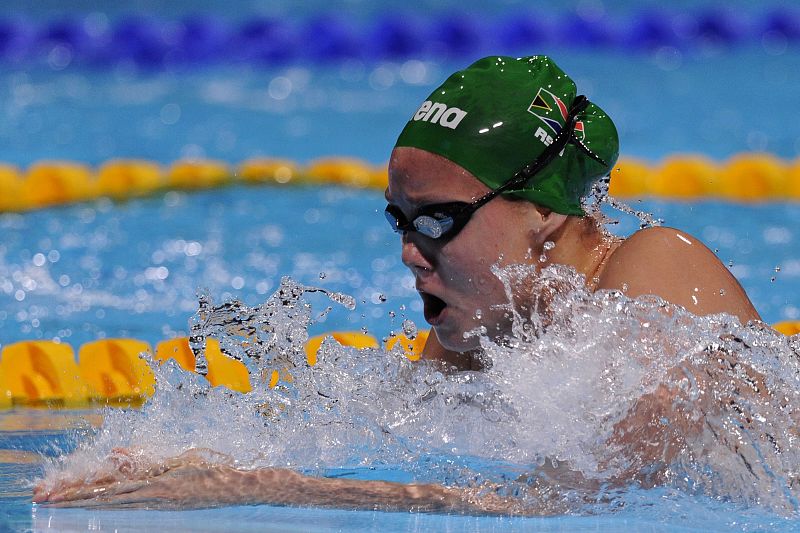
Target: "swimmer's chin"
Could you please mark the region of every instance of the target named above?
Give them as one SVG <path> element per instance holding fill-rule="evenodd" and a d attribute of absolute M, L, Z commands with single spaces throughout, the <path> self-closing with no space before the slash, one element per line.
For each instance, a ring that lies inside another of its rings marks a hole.
<path fill-rule="evenodd" d="M 469 329 L 459 328 L 451 328 L 445 323 L 443 323 L 432 328 L 436 335 L 436 337 L 441 348 L 449 352 L 460 353 L 474 352 L 481 349 L 480 336 L 481 327 L 477 325 L 471 325 Z"/>

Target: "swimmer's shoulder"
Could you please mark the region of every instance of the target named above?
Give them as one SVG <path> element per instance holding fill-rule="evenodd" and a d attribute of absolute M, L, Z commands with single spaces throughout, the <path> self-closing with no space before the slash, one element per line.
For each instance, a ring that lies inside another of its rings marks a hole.
<path fill-rule="evenodd" d="M 743 323 L 760 318 L 741 285 L 712 251 L 695 237 L 680 230 L 668 227 L 653 227 L 638 231 L 628 238 L 614 250 L 599 275 L 598 289 L 612 289 L 621 290 L 629 296 L 656 295 L 670 302 L 684 307 L 695 314 L 704 315 L 724 312 L 738 316 Z"/>

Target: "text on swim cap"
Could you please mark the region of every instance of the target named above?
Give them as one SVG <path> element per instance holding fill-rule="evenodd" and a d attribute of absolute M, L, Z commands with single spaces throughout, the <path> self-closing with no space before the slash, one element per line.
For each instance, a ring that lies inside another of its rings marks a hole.
<path fill-rule="evenodd" d="M 554 141 L 553 137 L 548 134 L 542 127 L 538 127 L 534 135 L 538 139 L 546 146 L 550 146 Z M 558 153 L 558 157 L 563 156 L 566 146 Z"/>
<path fill-rule="evenodd" d="M 554 139 L 541 127 L 538 127 L 534 135 L 546 146 L 551 145 Z"/>
<path fill-rule="evenodd" d="M 423 102 L 413 117 L 414 122 L 420 120 L 443 126 L 454 130 L 468 113 L 456 107 L 448 108 L 445 104 L 428 101 Z"/>

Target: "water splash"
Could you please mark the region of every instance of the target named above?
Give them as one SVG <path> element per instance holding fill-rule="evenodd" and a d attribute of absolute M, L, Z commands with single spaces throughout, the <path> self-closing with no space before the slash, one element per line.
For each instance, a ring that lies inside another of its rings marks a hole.
<path fill-rule="evenodd" d="M 349 295 L 300 284 L 284 276 L 277 291 L 264 303 L 255 307 L 250 307 L 235 299 L 214 307 L 211 296 L 205 293 L 198 294 L 199 308 L 191 323 L 190 344 L 196 356 L 196 372 L 205 376 L 208 370 L 205 354 L 205 338 L 212 337 L 219 339 L 224 352 L 245 364 L 252 375 L 263 373 L 270 367 L 292 368 L 305 357 L 304 343 L 308 340 L 307 328 L 312 322 L 310 305 L 301 299 L 305 293 L 323 293 L 332 301 L 352 311 L 356 306 L 355 299 Z"/>
<path fill-rule="evenodd" d="M 415 339 L 418 333 L 417 327 L 415 323 L 408 319 L 404 319 L 402 323 L 402 327 L 403 335 L 410 339 Z"/>
<path fill-rule="evenodd" d="M 286 279 L 264 304 L 251 308 L 233 300 L 216 306 L 204 295 L 192 325 L 197 347 L 209 336 L 219 339 L 225 351 L 246 363 L 253 377 L 276 367 L 289 377 L 272 389 L 254 378 L 254 391 L 245 395 L 209 386 L 203 377 L 185 372 L 172 363 L 156 366 L 157 392 L 141 411 L 107 411 L 104 426 L 76 452 L 48 470 L 85 476 L 116 447 L 134 447 L 150 458 L 172 457 L 192 448 L 209 448 L 225 455 L 212 456 L 244 468 L 284 465 L 315 474 L 377 466 L 413 479 L 464 486 L 480 485 L 521 499 L 542 512 L 596 512 L 597 501 L 606 501 L 609 512 L 636 487 L 660 486 L 794 515 L 798 512 L 800 388 L 800 337 L 787 338 L 761 324 L 742 325 L 730 315 L 696 317 L 655 297 L 631 299 L 616 291 L 588 292 L 583 277 L 565 266 L 513 266 L 496 270 L 509 295 L 527 295 L 519 302 L 510 297 L 513 328 L 499 343 L 482 336 L 486 371 L 443 373 L 439 366 L 423 361 L 414 364 L 396 352 L 342 347 L 331 338 L 322 343 L 315 367 L 305 363 L 304 345 L 312 314 L 302 295 L 319 290 Z"/>
<path fill-rule="evenodd" d="M 643 229 L 651 227 L 659 226 L 664 222 L 662 219 L 653 217 L 653 215 L 644 210 L 636 210 L 624 202 L 610 195 L 609 191 L 610 177 L 608 176 L 597 181 L 593 184 L 589 195 L 583 199 L 582 205 L 586 214 L 596 220 L 600 227 L 619 224 L 619 220 L 611 217 L 602 212 L 601 208 L 604 203 L 616 210 L 622 213 L 635 217 L 639 222 L 639 229 Z"/>
<path fill-rule="evenodd" d="M 564 462 L 584 476 L 612 483 L 631 478 L 646 486 L 669 485 L 715 497 L 734 499 L 792 514 L 798 511 L 800 394 L 800 337 L 787 338 L 763 324 L 742 325 L 734 318 L 724 314 L 698 317 L 655 297 L 631 299 L 616 291 L 587 292 L 582 276 L 563 266 L 552 266 L 537 274 L 532 267 L 514 266 L 498 272 L 508 291 L 519 290 L 522 279 L 534 285 L 529 289 L 536 303 L 525 317 L 515 305 L 514 334 L 499 346 L 484 340 L 484 348 L 491 359 L 490 380 L 501 385 L 506 399 L 513 405 L 524 405 L 518 423 L 527 430 L 519 435 L 518 448 L 509 458 L 523 463 L 538 455 Z"/>

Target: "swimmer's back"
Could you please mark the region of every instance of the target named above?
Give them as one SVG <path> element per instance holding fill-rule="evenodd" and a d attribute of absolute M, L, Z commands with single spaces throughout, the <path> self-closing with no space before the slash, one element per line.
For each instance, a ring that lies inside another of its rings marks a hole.
<path fill-rule="evenodd" d="M 726 313 L 736 316 L 744 323 L 760 318 L 741 285 L 714 253 L 696 238 L 677 229 L 664 227 L 654 227 L 638 231 L 615 249 L 599 274 L 597 289 L 620 289 L 628 296 L 655 295 L 699 315 Z"/>

